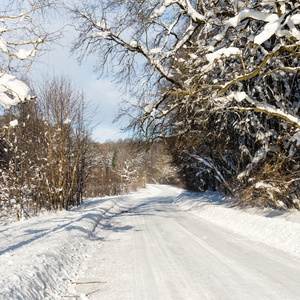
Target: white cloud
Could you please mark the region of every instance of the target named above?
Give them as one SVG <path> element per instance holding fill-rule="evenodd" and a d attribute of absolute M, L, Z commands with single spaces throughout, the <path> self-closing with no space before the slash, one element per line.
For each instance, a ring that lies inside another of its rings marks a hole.
<path fill-rule="evenodd" d="M 123 139 L 127 137 L 126 135 L 116 128 L 101 126 L 100 128 L 100 126 L 94 130 L 92 136 L 93 139 L 98 142 L 102 143 L 108 141 L 116 141 L 119 139 Z"/>
<path fill-rule="evenodd" d="M 98 108 L 98 119 L 107 124 L 107 125 L 113 121 L 117 114 L 118 110 L 118 104 L 122 101 L 123 97 L 121 92 L 119 92 L 115 85 L 110 80 L 106 79 L 96 79 L 90 78 L 89 82 L 86 82 L 85 87 L 88 93 L 87 96 L 91 101 L 91 105 L 92 105 Z"/>

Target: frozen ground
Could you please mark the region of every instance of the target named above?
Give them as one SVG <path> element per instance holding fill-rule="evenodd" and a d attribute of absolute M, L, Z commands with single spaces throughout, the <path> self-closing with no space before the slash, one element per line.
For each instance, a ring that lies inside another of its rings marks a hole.
<path fill-rule="evenodd" d="M 191 194 L 174 187 L 149 185 L 146 189 L 130 195 L 87 201 L 83 207 L 72 211 L 46 215 L 0 227 L 0 299 L 137 299 L 295 299 L 300 299 L 300 212 L 285 213 L 269 210 L 251 210 L 246 212 L 231 208 L 216 194 Z"/>
<path fill-rule="evenodd" d="M 48 214 L 0 227 L 0 300 L 17 300 L 50 299 L 64 299 L 60 296 L 68 295 L 69 292 L 75 291 L 74 286 L 71 282 L 76 279 L 85 260 L 87 252 L 93 248 L 93 232 L 95 228 L 99 223 L 108 210 L 113 208 L 116 202 L 116 198 L 107 198 L 94 201 L 89 201 L 80 208 L 73 211 L 66 211 L 55 214 Z"/>

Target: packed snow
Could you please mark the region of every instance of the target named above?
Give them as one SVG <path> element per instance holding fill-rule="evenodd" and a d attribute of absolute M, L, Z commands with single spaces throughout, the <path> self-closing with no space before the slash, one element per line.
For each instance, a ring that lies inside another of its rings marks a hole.
<path fill-rule="evenodd" d="M 151 299 L 145 294 L 147 289 L 155 297 L 153 286 L 158 283 L 164 266 L 175 280 L 182 270 L 170 264 L 168 257 L 163 258 L 151 272 L 147 264 L 163 253 L 162 245 L 153 240 L 156 234 L 153 227 L 157 227 L 172 256 L 178 250 L 181 254 L 172 258 L 180 260 L 184 258 L 192 268 L 193 264 L 192 256 L 188 257 L 178 248 L 181 244 L 176 242 L 186 230 L 208 230 L 225 240 L 229 233 L 235 243 L 244 243 L 249 240 L 254 245 L 265 245 L 287 260 L 294 259 L 300 266 L 300 211 L 283 211 L 268 209 L 251 209 L 243 210 L 231 207 L 225 197 L 216 193 L 191 193 L 176 187 L 159 185 L 148 185 L 146 189 L 127 195 L 86 200 L 82 206 L 73 210 L 54 213 L 45 213 L 33 218 L 18 222 L 5 224 L 4 219 L 0 228 L 0 272 L 5 275 L 0 277 L 0 299 L 81 299 L 102 299 L 119 299 L 121 288 L 118 284 L 124 283 L 128 290 L 128 299 L 136 299 L 139 294 L 144 299 Z M 87 285 L 75 284 L 88 279 L 94 273 L 102 277 L 94 295 L 87 296 Z M 133 286 L 125 284 L 137 269 L 146 278 L 141 278 L 135 273 L 137 282 L 149 277 L 149 282 L 138 282 L 136 288 L 145 287 L 144 291 L 139 290 L 134 298 L 129 290 Z M 177 288 L 172 286 L 169 291 L 158 284 L 156 292 L 162 287 L 167 299 L 173 299 L 168 293 L 175 293 Z M 196 242 L 204 245 L 209 237 L 211 243 L 219 243 L 212 240 L 213 236 L 207 237 L 201 242 L 199 238 L 188 233 L 189 239 L 196 239 Z M 181 290 L 187 296 L 195 295 L 196 291 L 188 290 L 185 280 Z M 173 242 L 162 233 L 168 228 L 175 233 Z M 220 259 L 220 253 L 205 246 L 209 251 L 212 261 L 217 253 Z M 181 226 L 179 222 L 192 222 L 191 228 Z M 271 281 L 270 286 L 266 286 L 266 295 L 273 293 Z M 193 243 L 182 236 L 184 243 L 190 243 L 189 251 L 193 249 Z M 148 271 L 157 276 L 153 282 Z M 210 261 L 207 257 L 204 263 L 209 268 Z M 142 257 L 145 250 L 149 255 L 147 259 Z M 149 227 L 142 228 L 145 221 L 149 222 Z M 239 270 L 240 266 L 231 266 L 232 270 Z M 197 276 L 197 267 L 193 272 L 190 276 Z M 108 256 L 107 262 L 103 259 L 102 253 Z M 133 259 L 136 254 L 139 259 L 133 263 Z M 240 292 L 238 286 L 234 284 L 236 292 Z M 133 237 L 135 241 L 134 245 L 130 242 Z M 208 228 L 198 228 L 199 224 Z M 207 280 L 212 276 L 208 272 Z M 268 248 L 261 247 L 267 252 Z M 146 237 L 147 232 L 152 235 Z M 166 276 L 163 281 L 169 280 Z"/>

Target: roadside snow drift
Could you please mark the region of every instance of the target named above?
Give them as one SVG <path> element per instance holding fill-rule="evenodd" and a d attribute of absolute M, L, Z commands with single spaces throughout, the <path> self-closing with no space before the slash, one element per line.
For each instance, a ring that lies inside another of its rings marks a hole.
<path fill-rule="evenodd" d="M 300 211 L 283 211 L 271 209 L 263 209 L 255 208 L 242 210 L 242 209 L 230 207 L 226 201 L 222 199 L 222 196 L 217 193 L 193 193 L 184 191 L 173 201 L 184 209 L 188 210 L 202 219 L 255 241 L 264 243 L 272 247 L 289 253 L 290 254 L 300 257 Z"/>
<path fill-rule="evenodd" d="M 0 227 L 0 300 L 17 299 L 62 299 L 62 295 L 68 295 L 68 292 L 72 291 L 73 286 L 70 282 L 75 280 L 87 252 L 87 247 L 92 247 L 91 238 L 94 229 L 105 214 L 109 210 L 115 205 L 116 198 L 105 198 L 100 200 L 88 201 L 81 208 L 70 211 L 66 211 L 44 215 L 32 219 L 26 220 Z"/>

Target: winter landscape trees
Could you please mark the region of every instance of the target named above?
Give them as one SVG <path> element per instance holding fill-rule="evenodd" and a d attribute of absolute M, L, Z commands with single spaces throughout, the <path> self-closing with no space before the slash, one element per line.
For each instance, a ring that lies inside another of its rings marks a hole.
<path fill-rule="evenodd" d="M 28 72 L 35 57 L 44 49 L 42 44 L 53 42 L 57 34 L 46 30 L 48 11 L 55 3 L 48 1 L 7 1 L 1 6 L 0 47 L 1 63 L 0 86 L 0 103 L 5 110 L 0 118 L 1 133 L 0 138 L 0 214 L 15 217 L 19 220 L 24 216 L 28 217 L 44 209 L 57 211 L 81 204 L 83 196 L 100 196 L 124 193 L 145 185 L 147 180 L 153 182 L 174 182 L 174 169 L 168 166 L 169 156 L 165 154 L 162 144 L 157 144 L 147 154 L 139 144 L 129 140 L 109 143 L 101 145 L 92 141 L 89 121 L 91 118 L 85 94 L 64 77 L 49 77 L 38 84 L 31 81 Z M 158 160 L 150 157 L 154 152 L 159 156 Z M 152 174 L 152 178 L 147 178 L 147 171 Z"/>
<path fill-rule="evenodd" d="M 68 8 L 73 15 L 79 34 L 72 51 L 81 59 L 90 54 L 97 55 L 96 70 L 100 75 L 108 71 L 114 72 L 116 81 L 123 84 L 130 99 L 123 103 L 119 116 L 129 120 L 127 129 L 134 133 L 134 140 L 107 143 L 100 145 L 91 141 L 86 118 L 86 103 L 84 94 L 64 78 L 55 78 L 29 90 L 30 80 L 24 77 L 43 44 L 56 38 L 55 34 L 46 29 L 42 16 L 54 4 L 50 1 L 6 1 L 1 9 L 0 28 L 0 102 L 6 111 L 2 117 L 1 154 L 1 208 L 15 208 L 19 219 L 26 206 L 35 211 L 44 207 L 56 210 L 80 204 L 83 196 L 113 195 L 150 182 L 175 182 L 174 169 L 178 171 L 181 180 L 188 189 L 198 191 L 215 190 L 228 192 L 239 206 L 254 205 L 299 209 L 300 141 L 299 47 L 300 39 L 300 6 L 297 1 L 245 1 L 161 0 L 149 1 L 90 0 L 70 3 Z M 140 149 L 141 144 L 147 149 L 152 145 L 148 153 Z"/>
<path fill-rule="evenodd" d="M 22 104 L 33 99 L 30 95 L 29 85 L 19 78 L 25 77 L 37 53 L 45 42 L 54 41 L 56 34 L 46 30 L 42 18 L 42 13 L 51 8 L 51 1 L 36 1 L 32 2 L 22 1 L 1 1 L 0 24 L 0 103 L 4 109 L 9 110 L 1 119 L 1 195 L 0 206 L 1 212 L 10 209 L 17 212 L 18 220 L 22 217 L 23 208 L 29 205 L 28 198 L 35 199 L 30 205 L 35 205 L 34 211 L 42 206 L 42 202 L 47 201 L 42 197 L 41 190 L 42 179 L 39 169 L 44 154 L 39 152 L 38 144 L 42 143 L 40 126 L 42 122 L 36 114 L 37 110 L 29 104 Z M 20 104 L 15 110 L 10 107 Z M 36 148 L 31 146 L 36 143 Z"/>
<path fill-rule="evenodd" d="M 298 1 L 200 1 L 196 0 L 118 1 L 107 0 L 100 3 L 91 1 L 75 8 L 74 13 L 81 22 L 81 30 L 75 49 L 83 56 L 91 52 L 99 54 L 99 69 L 112 59 L 117 66 L 117 77 L 139 87 L 132 90 L 137 100 L 130 105 L 132 111 L 128 112 L 127 106 L 122 113 L 131 117 L 130 128 L 149 140 L 163 138 L 168 142 L 180 175 L 188 187 L 194 190 L 223 189 L 237 196 L 237 203 L 278 207 L 299 207 L 299 126 L 299 71 L 300 9 Z"/>
<path fill-rule="evenodd" d="M 85 163 L 89 137 L 85 122 L 85 107 L 83 94 L 79 93 L 64 79 L 55 79 L 42 86 L 35 103 L 26 103 L 20 104 L 12 109 L 1 118 L 4 125 L 11 118 L 19 120 L 16 126 L 8 128 L 1 137 L 2 149 L 1 166 L 2 180 L 1 206 L 4 210 L 8 208 L 16 209 L 19 219 L 25 211 L 36 212 L 43 208 L 57 210 L 67 209 L 71 205 L 79 205 L 82 199 L 83 187 L 83 179 L 86 175 Z"/>
<path fill-rule="evenodd" d="M 0 138 L 1 143 L 0 178 L 0 207 L 1 215 L 14 215 L 19 219 L 30 216 L 44 209 L 57 211 L 82 204 L 82 197 L 93 197 L 126 193 L 144 186 L 148 183 L 162 183 L 173 184 L 177 183 L 176 170 L 170 166 L 170 157 L 162 143 L 155 143 L 150 151 L 146 152 L 144 148 L 140 143 L 129 140 L 100 144 L 92 141 L 86 120 L 88 116 L 84 93 L 75 89 L 66 78 L 55 78 L 42 84 L 36 92 L 36 102 L 22 103 L 12 108 L 1 116 L 1 125 L 12 123 L 2 134 Z M 9 122 L 12 118 L 18 122 Z"/>
<path fill-rule="evenodd" d="M 145 187 L 146 183 L 169 184 L 178 184 L 177 171 L 175 167 L 171 166 L 171 158 L 163 143 L 159 142 L 155 143 L 149 151 L 145 151 L 145 146 L 133 141 L 129 139 L 115 142 L 107 142 L 103 144 L 94 143 L 90 150 L 94 159 L 90 167 L 88 176 L 86 183 L 84 195 L 88 197 L 111 195 L 117 195 L 121 193 L 127 193 L 141 187 Z"/>

